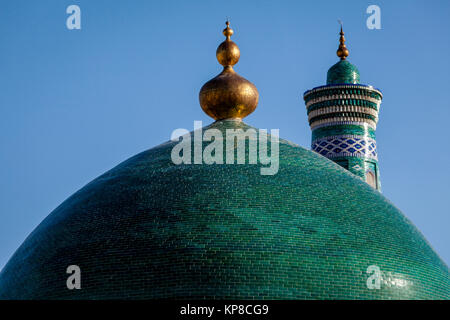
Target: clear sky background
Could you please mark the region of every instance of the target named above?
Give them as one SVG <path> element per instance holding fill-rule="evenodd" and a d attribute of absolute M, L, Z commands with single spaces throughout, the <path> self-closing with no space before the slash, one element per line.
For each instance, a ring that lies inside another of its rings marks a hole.
<path fill-rule="evenodd" d="M 280 129 L 280 136 L 309 148 L 311 136 L 302 95 L 305 90 L 325 84 L 327 69 L 339 60 L 336 55 L 339 27 L 337 19 L 343 20 L 350 55 L 348 59 L 360 69 L 362 83 L 380 88 L 384 95 L 377 134 L 382 191 L 422 232 L 438 253 L 448 264 L 450 260 L 450 168 L 450 58 L 450 1 L 234 1 L 40 0 L 1 0 L 0 8 L 0 269 L 30 232 L 56 207 L 69 196 L 94 178 L 133 155 L 168 140 L 173 130 L 179 128 L 193 129 L 193 120 L 202 120 L 205 125 L 213 121 L 202 112 L 198 102 L 198 93 L 202 85 L 222 70 L 215 57 L 216 46 L 225 39 L 221 33 L 227 16 L 235 33 L 232 39 L 240 46 L 241 58 L 235 68 L 237 72 L 254 83 L 260 92 L 260 102 L 255 112 L 245 120 L 254 127 Z M 82 30 L 66 29 L 66 8 L 73 3 L 79 5 L 82 12 Z M 371 3 L 381 7 L 381 30 L 368 30 L 366 9 Z"/>

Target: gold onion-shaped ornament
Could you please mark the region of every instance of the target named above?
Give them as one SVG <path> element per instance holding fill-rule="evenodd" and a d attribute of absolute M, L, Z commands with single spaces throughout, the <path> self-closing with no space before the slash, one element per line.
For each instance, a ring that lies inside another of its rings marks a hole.
<path fill-rule="evenodd" d="M 349 55 L 349 51 L 346 47 L 345 42 L 346 41 L 344 35 L 342 24 L 341 23 L 340 38 L 339 40 L 340 44 L 336 53 L 338 54 L 336 55 L 342 59 L 340 60 L 345 60 L 348 55 Z"/>
<path fill-rule="evenodd" d="M 222 34 L 226 35 L 226 40 L 219 45 L 216 52 L 216 57 L 220 64 L 224 67 L 222 72 L 214 78 L 204 84 L 199 93 L 200 104 L 204 112 L 216 120 L 233 119 L 241 119 L 253 112 L 256 108 L 258 102 L 259 94 L 256 88 L 251 82 L 240 76 L 233 70 L 233 66 L 239 61 L 240 55 L 240 51 L 238 47 L 230 38 L 234 31 L 229 26 L 228 20 Z"/>

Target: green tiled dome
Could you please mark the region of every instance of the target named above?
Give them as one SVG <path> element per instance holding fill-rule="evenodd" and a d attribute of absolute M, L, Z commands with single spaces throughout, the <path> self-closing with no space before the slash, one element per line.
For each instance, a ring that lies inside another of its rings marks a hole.
<path fill-rule="evenodd" d="M 346 60 L 341 60 L 335 64 L 328 70 L 327 75 L 327 84 L 342 84 L 346 83 L 351 84 L 360 84 L 360 74 L 356 66 L 352 64 Z"/>
<path fill-rule="evenodd" d="M 281 139 L 279 172 L 272 176 L 260 175 L 260 165 L 173 165 L 170 153 L 175 142 L 168 142 L 130 158 L 86 185 L 55 209 L 31 234 L 13 256 L 0 275 L 0 298 L 27 299 L 194 298 L 342 299 L 450 299 L 449 269 L 410 221 L 381 194 L 337 164 L 311 151 Z M 74 264 L 81 268 L 81 290 L 67 290 L 66 285 L 66 267 Z M 378 265 L 382 274 L 381 289 L 368 289 L 366 282 L 369 275 L 366 271 L 370 265 Z M 210 125 L 222 131 L 228 128 L 251 128 L 242 122 L 222 121 Z"/>

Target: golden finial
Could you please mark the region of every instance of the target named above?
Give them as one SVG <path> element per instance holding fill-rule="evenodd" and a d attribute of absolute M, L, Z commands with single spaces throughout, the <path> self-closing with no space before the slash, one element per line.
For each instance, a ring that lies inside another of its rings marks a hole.
<path fill-rule="evenodd" d="M 230 24 L 228 20 L 226 22 L 226 27 L 223 31 L 224 36 L 225 34 L 226 40 L 221 43 L 217 49 L 216 54 L 217 59 L 222 66 L 232 66 L 236 64 L 239 60 L 240 56 L 240 51 L 238 47 L 230 38 L 233 35 L 234 31 L 230 28 Z"/>
<path fill-rule="evenodd" d="M 227 38 L 229 41 L 232 34 L 233 36 L 234 31 L 229 27 L 230 23 L 227 19 L 226 24 L 227 27 L 223 30 L 223 33 Z"/>
<path fill-rule="evenodd" d="M 343 24 L 339 19 L 339 22 L 341 26 L 340 33 L 340 37 L 339 41 L 340 43 L 339 47 L 337 51 L 337 56 L 341 58 L 341 60 L 345 60 L 348 55 L 349 55 L 349 51 L 346 47 L 345 43 L 345 39 L 343 29 Z"/>
<path fill-rule="evenodd" d="M 222 72 L 217 76 L 204 84 L 199 93 L 200 104 L 204 112 L 216 120 L 233 119 L 241 119 L 253 112 L 256 108 L 258 102 L 259 96 L 257 89 L 252 83 L 240 76 L 234 71 L 233 66 L 239 61 L 240 55 L 240 51 L 238 47 L 230 38 L 234 32 L 230 27 L 230 21 L 226 20 L 226 28 L 222 31 L 226 39 L 217 47 L 216 56 L 218 61 L 224 67 Z"/>

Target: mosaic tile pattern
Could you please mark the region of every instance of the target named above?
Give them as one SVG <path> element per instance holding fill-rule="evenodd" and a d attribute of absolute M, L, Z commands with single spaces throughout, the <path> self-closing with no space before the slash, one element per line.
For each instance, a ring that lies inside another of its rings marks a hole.
<path fill-rule="evenodd" d="M 371 182 L 375 181 L 373 185 L 377 190 L 381 190 L 375 138 L 375 133 L 382 96 L 381 92 L 373 87 L 359 84 L 347 84 L 335 82 L 305 92 L 304 97 L 309 122 L 312 132 L 312 150 L 332 160 L 343 157 L 348 159 L 339 160 L 339 164 L 365 181 Z M 350 158 L 363 158 L 365 162 L 353 166 L 349 165 Z M 336 67 L 334 65 L 330 70 Z"/>
<path fill-rule="evenodd" d="M 364 124 L 335 124 L 333 125 L 328 125 L 320 128 L 316 128 L 312 133 L 312 141 L 321 138 L 329 136 L 346 135 L 352 135 L 365 136 L 374 140 L 376 139 L 375 130 L 368 126 L 364 126 Z"/>
<path fill-rule="evenodd" d="M 314 96 L 316 93 L 314 89 L 304 94 L 304 98 L 307 110 L 308 120 L 312 129 L 316 128 L 318 125 L 322 125 L 334 122 L 359 122 L 366 123 L 375 130 L 378 119 L 378 114 L 381 101 L 378 91 L 365 87 L 359 88 L 357 94 L 353 93 L 352 89 L 345 89 L 341 88 L 337 90 L 332 86 L 320 90 L 321 96 Z"/>
<path fill-rule="evenodd" d="M 340 60 L 328 70 L 327 75 L 327 84 L 342 84 L 346 83 L 353 84 L 358 84 L 360 81 L 360 74 L 356 66 L 352 64 L 347 60 Z"/>
<path fill-rule="evenodd" d="M 370 108 L 374 110 L 374 111 L 378 111 L 380 101 L 372 98 L 364 98 L 357 96 L 350 95 L 349 97 L 342 95 L 343 96 L 338 95 L 337 97 L 340 97 L 340 99 L 327 99 L 326 97 L 322 97 L 317 99 L 309 100 L 306 104 L 308 113 L 315 110 L 320 109 L 327 107 L 354 106 L 359 107 Z M 359 108 L 354 108 L 355 110 Z"/>
<path fill-rule="evenodd" d="M 341 157 L 358 157 L 369 158 L 377 160 L 376 140 L 362 136 L 350 135 L 342 135 L 340 136 L 333 136 L 313 141 L 311 149 L 316 152 L 328 158 Z"/>
<path fill-rule="evenodd" d="M 352 95 L 359 99 L 368 98 L 373 98 L 378 100 L 382 100 L 382 94 L 381 90 L 372 86 L 363 84 L 331 84 L 329 85 L 324 85 L 313 88 L 304 92 L 304 98 L 306 103 L 308 104 L 310 100 L 325 97 L 337 95 L 347 97 L 345 98 L 350 98 Z"/>
<path fill-rule="evenodd" d="M 0 274 L 0 299 L 151 299 L 155 298 L 278 299 L 450 299 L 449 269 L 409 220 L 383 196 L 347 170 L 316 153 L 281 139 L 279 173 L 273 176 L 260 176 L 260 165 L 173 165 L 170 155 L 174 143 L 168 142 L 130 158 L 86 185 L 56 208 L 29 236 L 13 256 Z M 66 267 L 72 264 L 80 265 L 82 277 L 81 290 L 66 290 Z M 366 271 L 369 265 L 378 265 L 382 274 L 381 289 L 368 289 L 366 283 L 369 276 Z M 236 128 L 249 129 L 243 122 L 223 121 L 212 125 L 218 129 Z M 361 158 L 348 158 L 349 164 L 354 166 Z"/>

